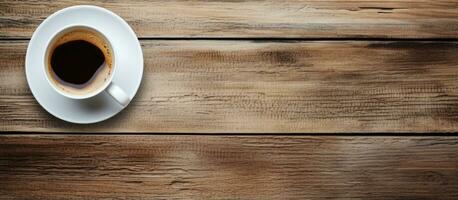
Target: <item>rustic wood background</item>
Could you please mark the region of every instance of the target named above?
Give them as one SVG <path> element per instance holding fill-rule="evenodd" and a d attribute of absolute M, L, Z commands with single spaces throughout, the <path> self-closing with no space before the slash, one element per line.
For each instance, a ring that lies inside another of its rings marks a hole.
<path fill-rule="evenodd" d="M 373 0 L 345 1 L 258 0 L 216 1 L 197 0 L 111 1 L 40 1 L 36 0 L 10 1 L 0 0 L 0 132 L 0 199 L 396 199 L 458 199 L 458 51 L 458 1 L 404 0 L 389 1 Z M 141 88 L 129 107 L 112 119 L 92 125 L 75 125 L 58 120 L 42 109 L 32 96 L 25 80 L 24 64 L 26 48 L 33 31 L 48 15 L 62 8 L 81 4 L 99 5 L 117 13 L 131 25 L 141 41 L 145 62 L 145 68 Z"/>

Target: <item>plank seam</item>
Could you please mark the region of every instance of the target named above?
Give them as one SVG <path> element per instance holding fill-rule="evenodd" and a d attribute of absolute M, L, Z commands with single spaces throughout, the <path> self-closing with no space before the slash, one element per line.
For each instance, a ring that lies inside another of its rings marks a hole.
<path fill-rule="evenodd" d="M 142 37 L 137 39 L 141 41 L 156 40 L 164 40 L 168 41 L 172 40 L 178 40 L 176 41 L 184 40 L 188 41 L 189 40 L 214 40 L 219 41 L 217 40 L 226 41 L 257 41 L 276 42 L 280 42 L 291 41 L 289 42 L 302 41 L 353 41 L 386 41 L 403 42 L 401 41 L 416 42 L 458 42 L 458 38 L 292 38 L 270 37 L 262 38 L 264 37 L 250 38 L 223 37 L 202 37 L 184 38 L 162 37 Z M 29 41 L 31 38 L 0 38 L 0 41 Z"/>
<path fill-rule="evenodd" d="M 8 131 L 0 133 L 0 138 L 3 134 L 4 136 L 25 135 L 65 135 L 72 136 L 70 135 L 80 136 L 114 136 L 118 135 L 137 136 L 153 135 L 162 136 L 213 136 L 217 137 L 228 136 L 245 136 L 249 137 L 268 136 L 296 137 L 310 136 L 313 137 L 317 136 L 322 137 L 388 137 L 434 137 L 438 136 L 443 137 L 458 137 L 458 132 L 444 132 L 436 133 L 432 132 L 430 133 L 412 132 L 406 133 L 384 132 L 358 133 L 184 133 L 162 132 L 112 132 L 114 133 L 106 132 L 97 132 L 93 133 L 87 132 L 36 132 L 14 131 Z"/>

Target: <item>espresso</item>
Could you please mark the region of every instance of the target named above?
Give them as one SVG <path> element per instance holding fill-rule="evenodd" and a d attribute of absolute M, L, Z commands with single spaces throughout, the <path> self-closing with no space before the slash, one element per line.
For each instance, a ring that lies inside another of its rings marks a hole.
<path fill-rule="evenodd" d="M 96 90 L 104 85 L 111 75 L 112 71 L 112 59 L 111 50 L 106 40 L 99 34 L 91 30 L 85 29 L 74 29 L 76 30 L 71 30 L 57 37 L 52 44 L 50 49 L 48 51 L 48 73 L 56 86 L 63 91 L 77 95 L 86 94 Z"/>
<path fill-rule="evenodd" d="M 78 85 L 86 84 L 96 73 L 99 68 L 104 67 L 105 63 L 105 57 L 102 51 L 98 47 L 91 43 L 87 41 L 83 40 L 77 40 L 64 43 L 60 45 L 55 48 L 51 58 L 51 67 L 54 72 L 62 81 L 73 84 Z"/>

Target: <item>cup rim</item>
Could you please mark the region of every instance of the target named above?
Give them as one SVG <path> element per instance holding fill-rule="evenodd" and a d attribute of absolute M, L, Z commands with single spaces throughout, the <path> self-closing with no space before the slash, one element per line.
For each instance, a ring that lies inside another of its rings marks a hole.
<path fill-rule="evenodd" d="M 46 45 L 44 56 L 44 71 L 46 79 L 49 85 L 58 93 L 68 98 L 75 99 L 87 99 L 95 96 L 99 94 L 105 90 L 111 83 L 115 73 L 116 69 L 115 65 L 117 64 L 115 60 L 116 56 L 111 42 L 106 35 L 96 28 L 92 26 L 81 24 L 71 24 L 62 28 L 51 36 Z M 48 65 L 47 61 L 49 53 L 49 49 L 52 44 L 57 37 L 61 34 L 70 29 L 75 29 L 73 28 L 78 28 L 89 29 L 95 32 L 101 36 L 107 43 L 111 51 L 112 57 L 112 70 L 111 74 L 105 82 L 103 86 L 92 92 L 82 95 L 76 95 L 65 92 L 59 89 L 51 79 L 48 70 Z"/>

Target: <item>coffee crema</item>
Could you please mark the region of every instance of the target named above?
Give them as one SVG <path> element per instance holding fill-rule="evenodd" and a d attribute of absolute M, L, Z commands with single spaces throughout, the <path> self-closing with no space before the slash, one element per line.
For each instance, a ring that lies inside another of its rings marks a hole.
<path fill-rule="evenodd" d="M 48 74 L 56 86 L 63 91 L 76 95 L 82 95 L 90 93 L 105 85 L 112 73 L 113 65 L 112 51 L 109 46 L 107 41 L 99 34 L 90 30 L 82 28 L 78 28 L 69 31 L 56 38 L 49 49 L 47 60 Z"/>

